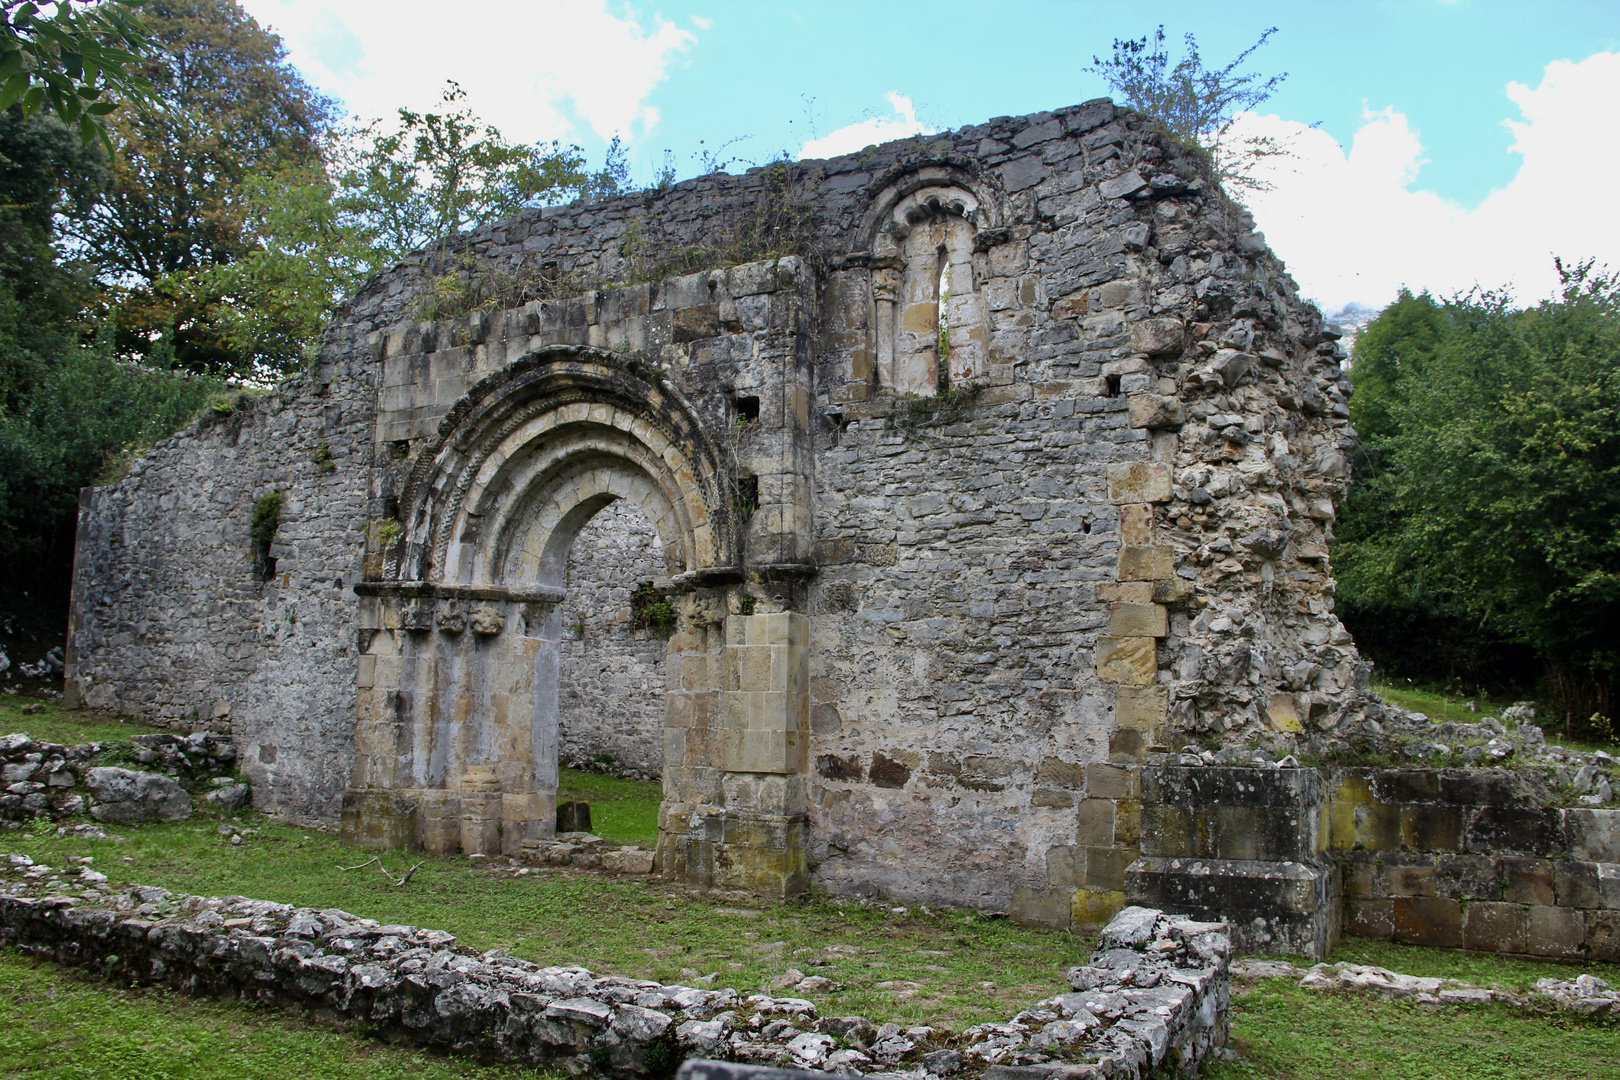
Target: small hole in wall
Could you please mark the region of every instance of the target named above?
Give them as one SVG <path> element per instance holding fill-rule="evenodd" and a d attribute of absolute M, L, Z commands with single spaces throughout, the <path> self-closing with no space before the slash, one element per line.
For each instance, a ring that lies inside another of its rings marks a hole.
<path fill-rule="evenodd" d="M 1115 374 L 1105 376 L 1105 381 L 1104 396 L 1109 398 L 1118 397 L 1121 392 L 1121 375 Z"/>
<path fill-rule="evenodd" d="M 1092 524 L 1089 520 L 1082 521 L 1082 533 L 1087 534 L 1091 533 Z"/>
<path fill-rule="evenodd" d="M 756 396 L 740 396 L 735 399 L 738 416 L 750 422 L 758 420 L 760 413 L 760 398 Z"/>
<path fill-rule="evenodd" d="M 395 459 L 404 459 L 409 456 L 410 448 L 410 440 L 397 440 L 390 443 L 391 450 L 392 454 Z"/>
<path fill-rule="evenodd" d="M 384 519 L 397 520 L 399 515 L 399 503 L 397 498 L 389 497 L 384 499 Z"/>

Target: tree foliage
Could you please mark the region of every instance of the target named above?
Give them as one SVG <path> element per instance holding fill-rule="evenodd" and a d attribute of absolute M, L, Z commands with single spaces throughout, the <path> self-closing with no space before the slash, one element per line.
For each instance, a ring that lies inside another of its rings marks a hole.
<path fill-rule="evenodd" d="M 1147 116 L 1181 143 L 1209 153 L 1215 178 L 1230 190 L 1267 190 L 1269 186 L 1254 169 L 1258 160 L 1288 154 L 1287 148 L 1271 137 L 1236 133 L 1236 117 L 1266 101 L 1287 77 L 1287 72 L 1268 76 L 1241 70 L 1251 57 L 1277 31 L 1275 27 L 1265 30 L 1257 41 L 1220 69 L 1206 69 L 1193 34 L 1184 35 L 1184 55 L 1172 65 L 1162 24 L 1151 37 L 1114 40 L 1111 58 L 1094 57 L 1091 71 L 1102 76 L 1124 105 Z"/>
<path fill-rule="evenodd" d="M 1432 626 L 1452 626 L 1482 646 L 1522 645 L 1540 658 L 1552 693 L 1577 720 L 1599 710 L 1613 716 L 1614 691 L 1620 672 L 1620 277 L 1585 264 L 1560 267 L 1561 296 L 1520 311 L 1501 293 L 1481 292 L 1443 302 L 1405 294 L 1357 342 L 1352 413 L 1367 445 L 1340 529 L 1336 565 L 1350 622 L 1425 612 Z"/>
<path fill-rule="evenodd" d="M 219 320 L 230 346 L 263 370 L 287 370 L 307 358 L 335 305 L 367 279 L 413 251 L 443 243 L 457 232 L 512 216 L 525 207 L 614 192 L 628 179 L 623 156 L 616 139 L 601 170 L 590 171 L 580 148 L 559 143 L 513 144 L 466 108 L 462 89 L 453 82 L 446 85 L 439 110 L 422 113 L 400 108 L 396 124 L 385 127 L 381 121 L 331 133 L 323 145 L 321 164 L 296 166 L 246 184 L 243 189 L 244 237 L 251 247 L 236 259 L 173 279 L 177 291 L 220 300 Z"/>
<path fill-rule="evenodd" d="M 143 100 L 151 89 L 137 71 L 135 56 L 146 47 L 146 29 L 133 11 L 144 1 L 88 3 L 65 0 L 41 5 L 31 0 L 3 0 L 0 4 L 0 111 L 18 103 L 25 118 L 45 108 L 78 133 L 83 143 L 108 139 L 101 121 L 116 108 L 116 99 Z M 43 5 L 53 9 L 48 16 L 42 12 Z"/>
<path fill-rule="evenodd" d="M 169 279 L 236 259 L 249 250 L 244 192 L 251 178 L 321 163 L 321 143 L 331 123 L 332 105 L 308 87 L 288 63 L 279 37 L 259 27 L 233 0 L 153 0 L 143 8 L 152 37 L 139 67 L 152 88 L 150 100 L 134 102 L 108 117 L 108 127 L 114 150 L 111 182 L 90 215 L 72 224 L 72 234 L 97 267 L 98 277 L 116 313 L 121 353 L 144 357 L 165 341 L 179 367 L 198 373 L 251 375 L 216 326 L 218 297 L 176 290 Z"/>
<path fill-rule="evenodd" d="M 134 4 L 58 4 L 52 17 L 27 4 L 0 2 L 0 93 L 23 87 L 0 112 L 0 558 L 21 571 L 0 579 L 0 634 L 11 618 L 36 616 L 35 630 L 60 631 L 71 560 L 78 488 L 111 478 L 129 454 L 176 430 L 233 381 L 265 382 L 300 366 L 337 303 L 368 277 L 415 249 L 535 204 L 616 190 L 626 179 L 622 150 L 615 147 L 602 170 L 588 170 L 577 146 L 512 144 L 471 114 L 454 84 L 435 111 L 400 111 L 396 124 L 338 128 L 328 103 L 287 64 L 281 40 L 259 26 L 232 0 L 143 0 L 144 29 L 126 17 Z M 86 143 L 83 116 L 104 120 L 109 138 Z M 69 32 L 94 36 L 96 48 L 69 49 Z M 117 47 L 137 54 L 118 61 Z"/>

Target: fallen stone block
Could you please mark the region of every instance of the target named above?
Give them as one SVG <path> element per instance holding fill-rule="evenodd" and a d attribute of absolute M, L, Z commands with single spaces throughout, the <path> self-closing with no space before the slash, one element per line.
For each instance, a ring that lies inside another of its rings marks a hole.
<path fill-rule="evenodd" d="M 86 781 L 94 800 L 90 814 L 99 821 L 113 822 L 170 821 L 188 817 L 193 809 L 190 795 L 174 780 L 164 775 L 104 766 L 89 770 Z"/>

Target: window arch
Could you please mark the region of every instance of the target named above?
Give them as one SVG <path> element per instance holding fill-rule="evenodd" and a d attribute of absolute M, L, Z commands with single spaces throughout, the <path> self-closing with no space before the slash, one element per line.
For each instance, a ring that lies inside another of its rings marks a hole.
<path fill-rule="evenodd" d="M 987 308 L 973 264 L 979 202 L 973 194 L 955 186 L 922 188 L 899 199 L 876 239 L 874 254 L 878 267 L 873 280 L 880 384 L 901 393 L 934 395 L 952 385 L 961 385 L 984 377 L 989 340 Z"/>

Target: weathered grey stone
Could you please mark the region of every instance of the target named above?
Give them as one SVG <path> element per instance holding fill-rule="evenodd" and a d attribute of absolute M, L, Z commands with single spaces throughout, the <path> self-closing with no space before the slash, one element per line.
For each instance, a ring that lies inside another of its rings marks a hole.
<path fill-rule="evenodd" d="M 172 779 L 163 775 L 104 766 L 90 769 L 85 780 L 94 798 L 91 814 L 99 821 L 111 822 L 168 821 L 188 817 L 192 809 L 191 796 Z"/>
<path fill-rule="evenodd" d="M 1276 734 L 1264 705 L 1285 694 L 1306 738 L 1368 708 L 1359 656 L 1334 614 L 1326 542 L 1352 442 L 1335 357 L 1317 351 L 1322 321 L 1274 261 L 1256 256 L 1252 221 L 1207 187 L 1186 151 L 1103 101 L 788 168 L 806 254 L 723 263 L 743 239 L 728 232 L 784 198 L 775 170 L 697 178 L 665 189 L 537 210 L 410 256 L 351 298 L 311 371 L 157 445 L 118 483 L 87 492 L 81 514 L 66 684 L 86 704 L 227 735 L 260 810 L 339 822 L 347 838 L 370 845 L 551 857 L 559 763 L 663 778 L 658 868 L 693 883 L 788 893 L 809 887 L 1000 910 L 1110 914 L 1139 838 L 1141 807 L 1119 809 L 1109 848 L 1051 859 L 1081 846 L 1077 789 L 1036 780 L 1045 762 L 1132 764 L 1214 736 L 1236 746 Z M 418 322 L 419 300 L 464 259 L 506 273 L 535 271 L 579 287 L 517 309 Z M 275 542 L 259 552 L 250 533 L 256 498 L 285 494 Z M 645 283 L 646 268 L 714 250 L 715 267 Z M 936 301 L 943 249 L 953 285 L 944 313 Z M 950 350 L 940 399 L 940 315 Z M 1053 887 L 1048 866 L 1085 885 Z M 1233 541 L 1287 534 L 1284 546 Z"/>

